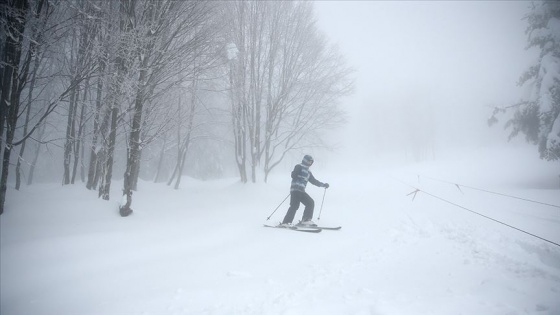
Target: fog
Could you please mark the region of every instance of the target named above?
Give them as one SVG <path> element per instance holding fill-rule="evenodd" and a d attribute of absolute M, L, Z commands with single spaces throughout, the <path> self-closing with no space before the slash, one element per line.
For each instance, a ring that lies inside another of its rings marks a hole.
<path fill-rule="evenodd" d="M 263 181 L 268 172 L 285 174 L 306 154 L 316 155 L 317 167 L 339 168 L 330 161 L 345 162 L 354 157 L 366 162 L 406 163 L 438 159 L 447 153 L 483 147 L 526 145 L 523 135 L 508 142 L 509 131 L 503 128 L 509 113 L 500 116 L 501 121 L 490 128 L 487 123 L 495 106 L 507 106 L 519 100 L 525 92 L 515 84 L 519 77 L 538 56 L 538 50 L 527 50 L 526 21 L 522 18 L 530 12 L 530 2 L 512 1 L 348 1 L 268 2 L 269 9 L 254 2 L 201 2 L 191 8 L 188 1 L 179 6 L 183 11 L 162 9 L 164 14 L 195 23 L 206 29 L 204 41 L 186 45 L 185 40 L 193 38 L 193 28 L 177 29 L 181 24 L 164 17 L 160 22 L 166 34 L 174 34 L 172 47 L 155 37 L 166 53 L 151 56 L 146 67 L 138 62 L 145 56 L 127 55 L 137 50 L 122 51 L 123 57 L 106 50 L 115 45 L 110 38 L 90 36 L 95 48 L 85 63 L 75 63 L 72 58 L 60 60 L 69 51 L 84 52 L 73 45 L 77 33 L 52 33 L 49 23 L 40 31 L 48 35 L 42 46 L 48 56 L 33 69 L 50 69 L 36 85 L 26 87 L 23 94 L 51 100 L 52 109 L 45 123 L 47 129 L 29 139 L 38 139 L 36 145 L 23 153 L 22 176 L 32 178 L 31 166 L 37 164 L 36 180 L 57 182 L 63 172 L 65 185 L 80 171 L 81 179 L 85 183 L 85 170 L 106 149 L 111 159 L 103 157 L 100 166 L 113 169 L 114 179 L 121 179 L 128 166 L 140 173 L 130 176 L 158 182 L 179 180 L 181 174 L 203 179 L 239 176 L 243 181 L 250 164 L 251 182 Z M 103 19 L 80 23 L 81 19 L 69 18 L 67 28 L 81 27 L 84 34 L 96 29 L 96 23 L 108 23 L 129 47 L 138 46 L 116 20 L 131 21 L 125 14 L 140 14 L 148 2 L 142 2 L 127 12 L 115 12 L 111 2 L 103 2 L 102 8 L 90 7 L 74 12 L 77 8 L 58 5 L 48 23 L 79 14 L 89 17 L 97 12 L 113 12 Z M 273 11 L 287 19 L 279 26 L 259 29 L 239 11 L 232 9 L 238 6 L 255 9 L 265 22 Z M 275 47 L 278 43 L 298 54 L 299 64 L 283 72 L 282 62 L 274 49 L 254 52 L 255 47 Z M 107 55 L 113 69 L 121 59 L 131 62 L 120 81 L 107 76 L 96 58 Z M 73 66 L 81 70 L 81 80 L 94 79 L 100 88 L 94 92 L 93 83 L 72 87 L 66 80 Z M 142 113 L 142 141 L 128 141 L 140 135 L 132 132 L 133 117 L 127 113 Z M 125 113 L 122 118 L 98 130 L 94 121 L 107 121 L 112 107 Z M 276 112 L 305 108 L 306 99 L 313 99 L 313 113 L 308 107 L 305 114 L 289 116 L 295 123 Z M 64 99 L 69 91 L 83 93 L 83 117 L 76 117 L 78 103 Z M 18 120 L 14 121 L 16 141 L 24 137 L 25 114 L 22 107 Z M 153 77 L 148 86 L 133 90 L 143 69 L 148 69 Z M 45 110 L 41 102 L 32 102 L 31 123 L 39 125 L 38 114 Z M 74 151 L 68 150 L 75 137 L 64 133 L 75 129 L 76 123 L 83 127 Z M 252 154 L 251 149 L 272 144 L 286 149 L 264 153 Z M 261 64 L 253 65 L 251 54 L 230 54 L 231 47 L 259 54 Z M 269 122 L 247 110 L 252 106 L 271 113 Z M 316 61 L 325 55 L 329 44 L 338 48 L 332 60 Z M 284 75 L 295 82 L 286 93 L 278 83 Z M 151 22 L 140 19 L 134 22 L 134 29 L 142 32 Z M 11 166 L 8 181 L 17 181 L 20 168 Z M 241 120 L 235 124 L 234 112 L 243 112 L 252 122 Z M 237 34 L 233 25 L 242 22 L 249 33 Z M 100 170 L 90 166 L 87 178 L 99 178 Z M 271 79 L 257 89 L 247 82 L 265 82 L 268 75 Z M 347 93 L 348 78 L 354 79 L 353 93 Z M 99 133 L 106 139 L 113 135 L 114 148 L 108 141 L 100 142 Z M 265 124 L 279 128 L 274 132 L 263 132 Z M 274 134 L 290 134 L 285 138 L 264 138 Z M 140 159 L 127 159 L 132 149 Z M 200 64 L 192 63 L 189 58 L 204 58 Z M 189 15 L 190 10 L 201 10 L 202 15 Z M 30 47 L 27 37 L 22 37 L 23 47 Z M 308 77 L 303 79 L 296 74 L 303 69 Z M 63 37 L 70 47 L 57 44 Z M 345 114 L 347 123 L 341 127 L 341 117 Z M 269 104 L 284 104 L 277 108 L 263 106 Z M 319 69 L 324 75 L 315 74 L 309 69 Z M 10 158 L 14 166 L 17 159 L 14 152 Z M 174 171 L 185 163 L 185 171 Z M 164 74 L 172 79 L 155 79 Z M 349 76 L 347 66 L 355 70 Z M 285 102 L 284 95 L 294 96 Z M 538 150 L 532 147 L 538 160 Z"/>
<path fill-rule="evenodd" d="M 337 45 L 349 64 L 355 69 L 355 94 L 343 100 L 342 105 L 350 114 L 348 126 L 336 136 L 344 152 L 359 156 L 377 156 L 392 153 L 407 160 L 434 157 L 440 152 L 459 147 L 473 147 L 502 144 L 506 143 L 508 133 L 503 130 L 503 122 L 490 128 L 486 123 L 494 106 L 510 104 L 520 98 L 523 90 L 516 85 L 518 78 L 536 56 L 536 52 L 526 49 L 525 21 L 523 17 L 529 10 L 530 2 L 510 1 L 410 1 L 402 2 L 380 1 L 321 1 L 315 3 L 317 22 L 331 42 Z"/>
<path fill-rule="evenodd" d="M 504 125 L 512 113 L 504 113 L 492 128 L 487 122 L 496 106 L 509 106 L 527 95 L 515 84 L 539 53 L 527 49 L 524 15 L 530 12 L 530 1 L 185 1 L 165 0 L 109 1 L 16 1 L 0 6 L 1 87 L 0 92 L 0 151 L 4 158 L 0 183 L 0 314 L 437 314 L 560 314 L 560 202 L 558 169 L 560 122 L 553 98 L 531 113 L 547 118 L 525 124 L 537 130 L 546 122 L 539 148 L 526 143 L 523 134 L 509 142 Z M 551 76 L 533 78 L 548 97 L 559 90 L 560 60 L 549 56 L 537 71 Z M 540 36 L 560 42 L 560 19 L 556 15 Z M 279 224 L 296 223 L 305 216 L 318 224 L 309 230 Z M 294 171 L 304 154 L 313 154 L 315 162 Z M 284 219 L 289 208 L 305 200 L 292 221 Z M 545 153 L 552 162 L 542 159 L 542 143 L 551 144 Z M 560 12 L 560 6 L 549 6 L 544 12 Z M 287 194 L 293 187 L 304 192 Z"/>

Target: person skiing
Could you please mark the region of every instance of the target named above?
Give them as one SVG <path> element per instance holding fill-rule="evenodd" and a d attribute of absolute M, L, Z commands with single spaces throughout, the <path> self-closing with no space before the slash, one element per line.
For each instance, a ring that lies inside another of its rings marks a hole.
<path fill-rule="evenodd" d="M 303 203 L 305 207 L 302 219 L 299 225 L 308 226 L 317 226 L 312 220 L 314 209 L 314 200 L 304 191 L 308 182 L 319 187 L 329 188 L 329 184 L 318 181 L 313 175 L 309 169 L 314 161 L 311 155 L 305 155 L 301 164 L 297 164 L 291 174 L 292 182 L 291 180 L 290 195 L 290 206 L 280 226 L 287 227 L 291 226 L 297 210 L 299 209 L 300 203 Z"/>

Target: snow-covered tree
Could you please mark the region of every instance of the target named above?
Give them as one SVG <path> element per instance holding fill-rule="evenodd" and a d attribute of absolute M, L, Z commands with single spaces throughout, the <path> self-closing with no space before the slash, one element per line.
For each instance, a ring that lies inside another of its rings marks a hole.
<path fill-rule="evenodd" d="M 530 88 L 529 96 L 515 104 L 504 108 L 496 108 L 489 122 L 493 123 L 497 121 L 496 115 L 514 109 L 513 117 L 505 124 L 506 128 L 511 128 L 510 139 L 521 133 L 525 134 L 527 141 L 537 145 L 541 158 L 551 161 L 560 160 L 560 2 L 556 1 L 534 2 L 531 12 L 526 17 L 529 24 L 526 31 L 528 38 L 528 48 L 536 48 L 541 51 L 535 64 L 523 73 L 518 81 L 518 85 Z"/>
<path fill-rule="evenodd" d="M 81 67 L 78 72 L 70 74 L 65 59 L 65 49 L 67 48 L 63 39 L 68 37 L 76 21 L 66 3 L 43 0 L 11 0 L 0 3 L 0 151 L 2 151 L 2 174 L 0 178 L 0 215 L 3 211 L 9 168 L 12 163 L 10 159 L 12 150 L 21 145 L 16 166 L 16 186 L 19 186 L 19 174 L 25 143 L 37 130 L 41 129 L 46 120 L 59 106 L 67 101 L 69 96 L 83 80 L 89 77 L 96 66 L 90 63 L 88 67 Z M 72 77 L 71 81 L 66 79 Z"/>
<path fill-rule="evenodd" d="M 321 134 L 343 122 L 343 113 L 338 107 L 338 99 L 352 89 L 351 72 L 338 51 L 329 45 L 317 27 L 313 15 L 313 4 L 303 1 L 262 2 L 228 1 L 229 23 L 226 28 L 229 86 L 235 155 L 241 181 L 248 182 L 248 166 L 252 182 L 256 182 L 256 170 L 261 165 L 266 179 L 271 170 L 281 162 L 288 152 L 305 148 L 324 146 Z"/>
<path fill-rule="evenodd" d="M 131 212 L 132 192 L 136 187 L 140 169 L 142 150 L 149 142 L 141 136 L 149 133 L 145 130 L 151 124 L 146 122 L 146 113 L 155 111 L 171 89 L 176 89 L 184 83 L 190 87 L 190 99 L 188 113 L 184 120 L 188 130 L 183 142 L 177 175 L 177 188 L 185 161 L 185 156 L 190 143 L 195 109 L 197 102 L 197 87 L 199 78 L 206 69 L 211 68 L 214 60 L 214 35 L 218 28 L 215 24 L 214 9 L 219 5 L 214 2 L 161 0 L 136 1 L 136 17 L 131 29 L 136 34 L 136 61 L 137 69 L 133 70 L 137 73 L 133 95 L 133 100 L 128 110 L 130 116 L 126 125 L 129 129 L 128 135 L 127 158 L 123 192 L 127 197 L 127 202 L 121 209 L 121 216 Z"/>

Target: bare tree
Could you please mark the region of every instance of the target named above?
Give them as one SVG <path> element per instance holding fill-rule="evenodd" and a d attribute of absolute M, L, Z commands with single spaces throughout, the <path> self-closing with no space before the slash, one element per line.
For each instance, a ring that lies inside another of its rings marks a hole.
<path fill-rule="evenodd" d="M 176 187 L 178 187 L 187 149 L 189 145 L 196 102 L 196 88 L 198 77 L 198 73 L 211 66 L 215 59 L 213 55 L 213 39 L 217 29 L 215 23 L 216 19 L 212 16 L 216 3 L 195 1 L 160 1 L 150 0 L 143 3 L 143 20 L 137 20 L 136 30 L 141 34 L 138 53 L 139 73 L 134 104 L 131 109 L 132 115 L 132 121 L 128 141 L 129 145 L 127 149 L 127 168 L 124 175 L 124 185 L 123 192 L 127 200 L 120 210 L 121 216 L 126 216 L 132 212 L 130 205 L 132 201 L 131 195 L 139 174 L 141 151 L 144 144 L 140 137 L 142 133 L 142 121 L 146 103 L 157 104 L 154 100 L 164 95 L 158 94 L 158 90 L 166 90 L 174 86 L 180 86 L 182 82 L 191 80 L 191 106 L 188 118 L 186 140 L 181 146 L 178 162 L 178 177 Z"/>
<path fill-rule="evenodd" d="M 25 121 L 23 125 L 23 135 L 27 134 L 31 118 L 34 98 L 33 94 L 36 84 L 40 66 L 44 55 L 44 49 L 39 49 L 40 47 L 39 43 L 43 42 L 45 26 L 52 12 L 49 12 L 47 5 L 44 1 L 39 1 L 32 14 L 34 23 L 31 23 L 31 32 L 34 43 L 31 44 L 27 53 L 31 69 L 31 78 L 27 93 L 27 100 L 25 100 Z M 24 159 L 24 155 L 27 141 L 23 141 L 21 145 L 15 169 L 16 177 L 16 190 L 19 190 L 21 183 L 21 166 Z M 47 12 L 42 12 L 44 10 Z"/>
<path fill-rule="evenodd" d="M 42 139 L 45 132 L 46 124 L 44 121 L 38 129 L 37 134 L 37 138 L 35 150 L 32 161 L 31 160 L 29 172 L 27 179 L 27 185 L 31 185 L 33 181 L 34 176 L 35 168 L 37 164 L 41 150 L 42 145 Z"/>
<path fill-rule="evenodd" d="M 80 74 L 92 64 L 96 64 L 99 59 L 98 54 L 100 53 L 97 42 L 99 29 L 99 8 L 95 6 L 90 1 L 79 1 L 75 3 L 75 18 L 77 22 L 71 33 L 70 48 L 70 61 L 68 65 L 71 72 L 71 80 L 75 81 L 80 79 Z M 67 118 L 66 139 L 64 147 L 64 163 L 63 184 L 74 183 L 80 158 L 80 148 L 83 144 L 83 133 L 85 126 L 85 111 L 87 107 L 88 99 L 88 94 L 91 87 L 89 78 L 85 78 L 83 82 L 79 83 L 71 92 Z M 73 157 L 73 164 L 71 168 L 72 161 Z"/>
<path fill-rule="evenodd" d="M 45 78 L 28 80 L 31 74 L 32 79 L 38 69 L 42 67 L 52 70 L 54 64 L 59 63 L 57 50 L 64 50 L 65 46 L 61 39 L 67 36 L 69 30 L 73 24 L 72 12 L 62 2 L 52 2 L 44 0 L 34 1 L 10 1 L 2 6 L 1 24 L 7 36 L 7 40 L 3 44 L 3 53 L 2 94 L 0 98 L 2 109 L 1 122 L 2 140 L 5 141 L 1 183 L 2 190 L 0 201 L 1 213 L 5 200 L 6 184 L 9 168 L 11 150 L 15 147 L 24 144 L 55 110 L 62 102 L 66 101 L 72 90 L 91 74 L 96 65 L 82 68 L 72 80 L 66 80 L 66 74 L 63 67 L 58 68 L 52 73 L 46 74 Z M 16 127 L 22 123 L 18 120 L 22 117 L 30 117 L 22 114 L 29 106 L 33 106 L 35 99 L 42 93 L 44 97 L 40 110 L 35 112 L 33 120 L 23 122 L 25 127 L 20 139 L 14 139 Z M 38 93 L 28 93 L 33 99 L 26 101 L 21 98 L 24 89 L 37 89 L 36 84 L 43 85 Z M 21 104 L 26 104 L 22 109 Z M 4 129 L 6 133 L 4 139 Z"/>
<path fill-rule="evenodd" d="M 29 4 L 27 0 L 20 0 L 18 1 L 11 1 L 7 4 L 2 5 L 2 19 L 6 21 L 3 25 L 7 34 L 3 47 L 2 66 L 2 92 L 0 96 L 0 129 L 2 133 L 2 140 L 0 144 L 4 151 L 3 157 L 2 172 L 0 182 L 0 214 L 3 214 L 7 185 L 7 181 L 11 151 L 12 151 L 14 134 L 17 122 L 17 117 L 19 110 L 19 102 L 20 84 L 23 83 L 19 80 L 21 71 L 19 65 L 22 54 L 25 28 L 28 16 Z M 4 125 L 6 125 L 6 133 L 4 139 Z"/>
<path fill-rule="evenodd" d="M 95 101 L 95 106 L 93 110 L 93 116 L 92 137 L 89 149 L 89 163 L 86 188 L 92 190 L 97 189 L 100 177 L 103 169 L 105 148 L 104 141 L 108 132 L 108 128 L 110 113 L 105 90 L 108 85 L 109 72 L 111 69 L 109 58 L 111 48 L 114 44 L 115 36 L 111 37 L 110 35 L 113 31 L 114 26 L 112 24 L 111 13 L 114 5 L 119 3 L 112 1 L 107 2 L 101 2 L 99 10 L 94 10 L 88 13 L 96 17 L 97 23 L 94 24 L 93 34 L 96 43 L 98 51 L 96 55 L 98 67 L 96 72 Z"/>
<path fill-rule="evenodd" d="M 185 164 L 188 151 L 191 144 L 193 129 L 193 125 L 196 109 L 196 81 L 193 81 L 192 86 L 191 98 L 189 102 L 190 106 L 187 108 L 187 112 L 183 115 L 181 114 L 183 106 L 179 100 L 178 113 L 180 114 L 177 116 L 178 120 L 177 129 L 177 158 L 173 173 L 168 182 L 170 186 L 174 180 L 175 182 L 174 189 L 178 189 L 180 184 Z M 184 129 L 183 127 L 182 121 L 186 121 L 186 125 Z M 182 129 L 186 130 L 184 136 Z"/>
<path fill-rule="evenodd" d="M 6 183 L 12 147 L 21 145 L 16 174 L 18 178 L 25 164 L 25 140 L 32 139 L 39 143 L 48 142 L 45 135 L 54 135 L 62 149 L 63 184 L 73 183 L 89 158 L 86 188 L 98 190 L 101 198 L 109 200 L 114 172 L 124 165 L 123 194 L 126 198 L 119 211 L 123 217 L 131 213 L 132 191 L 136 190 L 143 164 L 159 159 L 159 166 L 152 173 L 170 165 L 163 165 L 166 153 L 176 149 L 175 170 L 169 181 L 178 187 L 184 170 L 196 168 L 202 156 L 214 150 L 225 151 L 231 141 L 241 182 L 257 182 L 260 170 L 267 176 L 289 151 L 323 144 L 320 131 L 341 123 L 343 115 L 336 101 L 350 89 L 349 71 L 336 51 L 331 49 L 315 27 L 311 3 L 300 1 L 264 2 L 233 1 L 229 2 L 159 0 L 80 1 L 10 0 L 1 6 L 2 66 L 0 73 L 2 88 L 0 98 L 3 153 L 2 204 L 5 199 Z M 222 171 L 224 157 L 215 157 L 206 167 L 217 174 Z M 155 141 L 165 140 L 161 150 L 149 146 Z M 226 124 L 231 124 L 231 132 L 223 132 Z M 37 159 L 40 148 L 35 151 L 30 160 Z M 206 146 L 204 141 L 216 141 L 214 146 Z M 229 96 L 214 91 L 225 89 Z M 218 128 L 211 120 L 224 123 Z M 183 100 L 176 111 L 179 97 Z M 204 104 L 205 98 L 214 104 Z M 38 137 L 30 137 L 38 130 Z M 57 130 L 60 124 L 66 130 Z"/>
<path fill-rule="evenodd" d="M 119 5 L 119 14 L 118 18 L 119 24 L 117 39 L 117 48 L 114 61 L 116 73 L 112 76 L 108 92 L 109 94 L 110 114 L 109 118 L 109 133 L 105 150 L 106 158 L 103 165 L 102 182 L 99 188 L 99 196 L 105 200 L 109 200 L 111 183 L 113 174 L 114 156 L 116 142 L 119 117 L 121 110 L 121 104 L 126 102 L 125 95 L 127 91 L 126 81 L 129 69 L 134 58 L 134 51 L 135 49 L 133 32 L 136 2 L 131 0 L 120 0 Z"/>
<path fill-rule="evenodd" d="M 257 168 L 264 156 L 263 170 L 265 174 L 265 182 L 269 173 L 284 157 L 288 152 L 305 147 L 324 146 L 321 136 L 321 131 L 344 123 L 344 115 L 337 105 L 338 99 L 352 90 L 351 71 L 345 64 L 341 56 L 334 48 L 330 47 L 315 25 L 312 4 L 304 1 L 260 2 L 235 1 L 229 3 L 232 16 L 227 37 L 237 53 L 231 55 L 229 69 L 231 109 L 235 147 L 235 154 L 242 183 L 247 181 L 246 168 L 247 154 L 251 164 L 251 181 L 255 183 Z"/>

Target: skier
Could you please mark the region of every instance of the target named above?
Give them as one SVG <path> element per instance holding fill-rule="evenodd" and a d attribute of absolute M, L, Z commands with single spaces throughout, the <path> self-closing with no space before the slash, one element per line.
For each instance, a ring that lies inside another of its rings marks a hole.
<path fill-rule="evenodd" d="M 305 191 L 306 186 L 308 181 L 312 184 L 319 187 L 329 188 L 329 184 L 320 182 L 314 177 L 309 169 L 315 160 L 309 155 L 305 155 L 301 164 L 297 164 L 291 174 L 292 178 L 290 192 L 290 206 L 282 222 L 281 226 L 286 227 L 291 227 L 295 214 L 302 202 L 305 206 L 302 221 L 298 224 L 305 226 L 317 226 L 312 220 L 314 208 L 314 201 Z"/>

